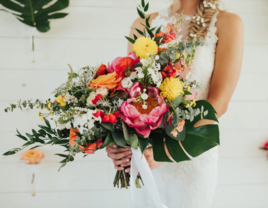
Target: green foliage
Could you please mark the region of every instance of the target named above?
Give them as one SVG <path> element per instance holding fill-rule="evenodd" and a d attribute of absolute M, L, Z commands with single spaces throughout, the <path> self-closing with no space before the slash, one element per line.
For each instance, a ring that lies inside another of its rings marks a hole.
<path fill-rule="evenodd" d="M 169 160 L 166 155 L 163 149 L 165 143 L 169 152 L 174 160 L 177 162 L 185 161 L 190 159 L 184 152 L 184 150 L 193 157 L 196 157 L 214 147 L 220 144 L 219 137 L 219 128 L 217 124 L 212 124 L 194 127 L 195 123 L 203 119 L 213 120 L 217 122 L 216 112 L 210 103 L 204 100 L 196 101 L 196 108 L 206 109 L 207 113 L 205 114 L 201 112 L 200 114 L 195 117 L 193 121 L 186 120 L 186 123 L 184 127 L 183 132 L 178 132 L 178 135 L 175 139 L 170 133 L 176 126 L 176 118 L 173 118 L 171 125 L 167 125 L 164 132 L 157 130 L 152 132 L 150 137 L 153 145 L 154 157 L 156 161 L 164 161 L 168 162 Z M 180 141 L 181 145 L 178 145 Z"/>
<path fill-rule="evenodd" d="M 129 134 L 129 139 L 127 141 L 128 144 L 135 149 L 137 149 L 138 148 L 139 140 L 137 135 L 135 134 Z"/>
<path fill-rule="evenodd" d="M 50 0 L 18 0 L 14 1 L 10 0 L 0 0 L 0 4 L 4 7 L 8 9 L 8 10 L 4 9 L 0 9 L 3 11 L 8 12 L 12 14 L 21 22 L 29 26 L 34 27 L 40 32 L 46 32 L 50 30 L 50 22 L 48 22 L 52 19 L 57 19 L 64 18 L 64 17 L 69 14 L 58 12 L 58 11 L 62 10 L 68 7 L 69 5 L 69 0 L 58 0 L 53 4 L 48 6 L 48 4 L 52 1 Z M 12 11 L 7 11 L 10 10 Z"/>
<path fill-rule="evenodd" d="M 123 147 L 126 145 L 126 141 L 122 132 L 117 130 L 112 132 L 111 133 L 113 138 L 115 142 L 118 146 Z"/>

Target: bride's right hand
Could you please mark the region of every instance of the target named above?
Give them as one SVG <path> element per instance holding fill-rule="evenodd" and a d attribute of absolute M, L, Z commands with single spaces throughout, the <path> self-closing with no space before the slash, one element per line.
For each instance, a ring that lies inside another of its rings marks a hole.
<path fill-rule="evenodd" d="M 126 148 L 119 147 L 115 144 L 109 145 L 111 146 L 106 147 L 107 156 L 112 159 L 114 164 L 114 168 L 118 170 L 124 170 L 124 167 L 126 167 L 130 166 L 131 162 L 132 152 L 130 147 L 126 147 Z M 130 169 L 129 168 L 125 170 L 127 171 L 126 172 Z"/>

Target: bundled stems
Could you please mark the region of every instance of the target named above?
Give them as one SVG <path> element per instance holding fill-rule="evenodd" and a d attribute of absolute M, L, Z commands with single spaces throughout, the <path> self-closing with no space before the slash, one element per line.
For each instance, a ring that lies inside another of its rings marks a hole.
<path fill-rule="evenodd" d="M 125 172 L 125 170 L 117 170 L 114 180 L 113 185 L 114 183 L 114 187 L 116 187 L 117 185 L 118 189 L 120 185 L 120 188 L 124 188 L 128 189 L 128 188 L 130 185 L 130 176 L 131 178 L 130 174 Z M 142 183 L 142 185 L 144 185 L 142 180 L 141 176 L 137 176 L 135 182 L 136 189 L 137 188 L 141 188 L 140 180 Z"/>

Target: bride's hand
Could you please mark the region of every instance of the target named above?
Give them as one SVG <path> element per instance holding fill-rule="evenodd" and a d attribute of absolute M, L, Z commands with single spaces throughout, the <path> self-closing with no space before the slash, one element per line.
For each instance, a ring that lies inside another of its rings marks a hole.
<path fill-rule="evenodd" d="M 115 144 L 109 145 L 111 146 L 106 147 L 107 156 L 112 159 L 114 164 L 114 168 L 118 170 L 124 170 L 124 167 L 130 166 L 131 162 L 130 161 L 132 156 L 132 152 L 130 147 L 123 148 L 119 147 Z"/>
<path fill-rule="evenodd" d="M 145 153 L 143 153 L 151 170 L 152 170 L 160 166 L 163 162 L 158 162 L 154 160 L 153 152 L 152 147 L 148 148 L 143 152 Z"/>

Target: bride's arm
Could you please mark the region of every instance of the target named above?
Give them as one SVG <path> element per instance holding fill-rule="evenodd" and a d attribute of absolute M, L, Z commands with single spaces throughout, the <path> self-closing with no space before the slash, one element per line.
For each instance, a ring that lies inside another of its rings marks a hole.
<path fill-rule="evenodd" d="M 225 12 L 221 12 L 218 16 L 218 20 L 216 25 L 217 29 L 218 43 L 216 48 L 215 63 L 208 96 L 208 101 L 210 102 L 217 112 L 217 117 L 220 117 L 227 111 L 229 103 L 236 87 L 240 74 L 242 62 L 243 53 L 244 45 L 244 30 L 242 21 L 239 16 L 231 13 Z M 206 124 L 210 124 L 214 123 L 213 121 L 203 120 L 195 124 L 198 126 Z"/>

